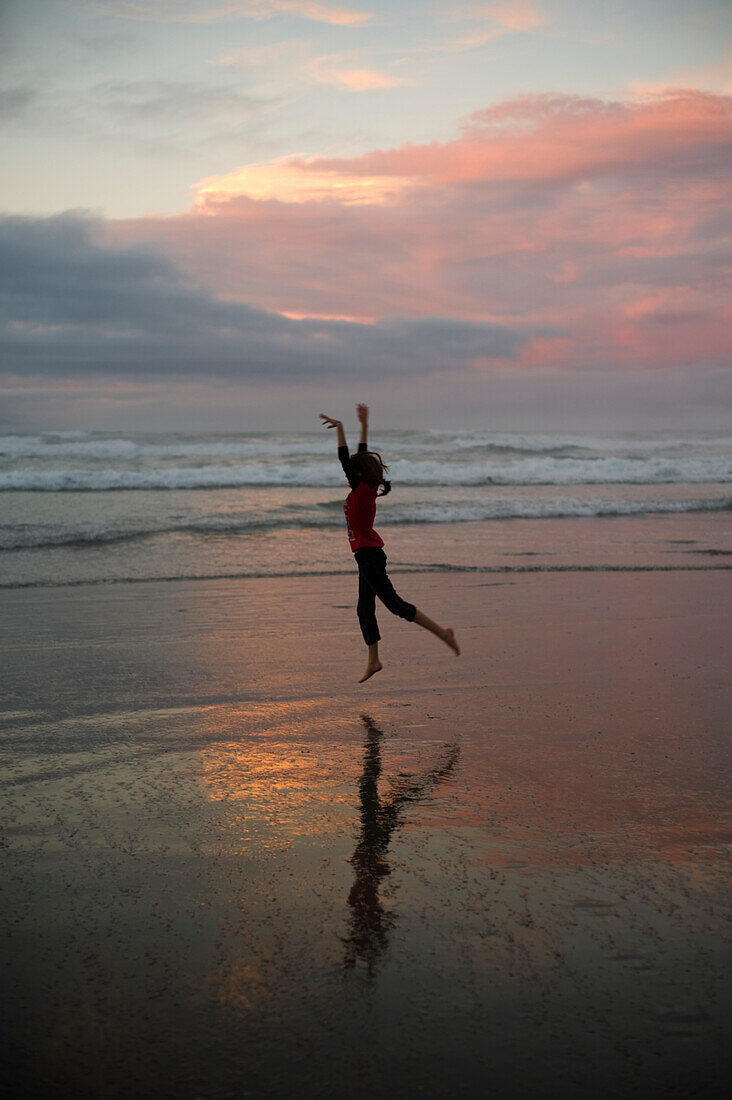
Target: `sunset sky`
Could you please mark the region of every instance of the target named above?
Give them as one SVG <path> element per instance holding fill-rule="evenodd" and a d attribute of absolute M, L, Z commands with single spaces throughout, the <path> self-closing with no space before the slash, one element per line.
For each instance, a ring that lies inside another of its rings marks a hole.
<path fill-rule="evenodd" d="M 727 0 L 509 0 L 493 3 L 416 0 L 4 0 L 0 7 L 0 122 L 4 169 L 0 177 L 0 267 L 2 286 L 0 425 L 6 429 L 273 430 L 317 428 L 318 412 L 347 416 L 357 400 L 369 401 L 383 426 L 555 429 L 722 428 L 731 412 L 732 10 Z"/>

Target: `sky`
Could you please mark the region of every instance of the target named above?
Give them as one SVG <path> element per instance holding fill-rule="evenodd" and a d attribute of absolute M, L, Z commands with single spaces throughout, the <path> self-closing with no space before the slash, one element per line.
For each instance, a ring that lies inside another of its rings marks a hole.
<path fill-rule="evenodd" d="M 412 0 L 0 0 L 0 425 L 6 430 L 67 429 L 216 431 L 316 429 L 319 411 L 346 418 L 357 401 L 367 401 L 385 428 L 489 427 L 498 430 L 724 429 L 732 408 L 730 296 L 732 221 L 732 6 L 723 0 L 500 0 L 494 3 Z"/>

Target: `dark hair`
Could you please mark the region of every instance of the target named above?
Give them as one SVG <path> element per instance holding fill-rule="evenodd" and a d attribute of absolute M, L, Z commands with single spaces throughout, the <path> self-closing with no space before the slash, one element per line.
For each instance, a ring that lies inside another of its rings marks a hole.
<path fill-rule="evenodd" d="M 367 485 L 379 488 L 377 495 L 385 495 L 391 491 L 391 482 L 385 479 L 384 474 L 388 472 L 389 467 L 384 463 L 379 452 L 361 451 L 351 456 L 351 465 L 355 471 Z"/>

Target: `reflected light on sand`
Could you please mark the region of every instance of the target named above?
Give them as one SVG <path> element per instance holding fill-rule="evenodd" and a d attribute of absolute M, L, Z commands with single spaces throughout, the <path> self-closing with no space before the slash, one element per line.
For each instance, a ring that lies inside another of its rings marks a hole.
<path fill-rule="evenodd" d="M 342 722 L 328 714 L 328 700 L 302 699 L 295 701 L 215 708 L 201 716 L 208 744 L 202 753 L 200 778 L 210 801 L 228 804 L 230 811 L 227 843 L 237 851 L 286 849 L 297 836 L 313 838 L 338 833 L 351 801 L 349 750 L 343 743 Z"/>
<path fill-rule="evenodd" d="M 391 871 L 387 853 L 395 833 L 405 824 L 407 807 L 427 803 L 433 793 L 453 775 L 461 753 L 457 743 L 427 744 L 428 763 L 415 770 L 401 770 L 387 782 L 382 776 L 383 731 L 369 714 L 360 716 L 365 733 L 359 752 L 351 739 L 344 739 L 343 720 L 329 718 L 323 700 L 301 700 L 294 703 L 259 704 L 250 708 L 220 707 L 203 716 L 207 740 L 219 733 L 228 735 L 203 749 L 201 778 L 209 800 L 228 805 L 221 838 L 226 856 L 258 860 L 291 850 L 298 861 L 310 858 L 303 849 L 319 851 L 324 840 L 339 842 L 355 834 L 356 844 L 349 861 L 353 870 L 353 882 L 347 897 L 347 917 L 342 965 L 346 972 L 357 970 L 369 983 L 375 979 L 379 962 L 387 952 L 390 931 L 397 917 L 381 896 L 381 885 Z M 223 1000 L 238 1012 L 250 1009 L 266 983 L 248 959 L 211 977 Z M 331 854 L 325 858 L 336 874 L 343 857 Z M 297 896 L 290 897 L 287 880 L 275 886 L 297 906 Z M 243 731 L 240 741 L 230 737 L 237 725 Z M 338 907 L 338 896 L 334 893 L 331 904 Z"/>
<path fill-rule="evenodd" d="M 269 995 L 271 975 L 266 974 L 260 967 L 250 960 L 236 958 L 232 960 L 222 960 L 219 964 L 207 977 L 207 985 L 215 990 L 217 1000 L 235 1013 L 245 1014 L 256 1010 L 257 1006 L 267 1002 Z"/>

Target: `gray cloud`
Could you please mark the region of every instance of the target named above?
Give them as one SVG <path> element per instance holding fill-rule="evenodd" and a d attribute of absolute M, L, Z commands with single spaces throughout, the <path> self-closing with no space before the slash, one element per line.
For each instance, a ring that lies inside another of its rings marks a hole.
<path fill-rule="evenodd" d="M 17 127 L 21 122 L 25 132 L 55 133 L 59 131 L 119 147 L 121 142 L 159 152 L 205 147 L 218 142 L 240 141 L 243 135 L 256 133 L 266 114 L 282 102 L 278 98 L 249 94 L 232 81 L 195 81 L 138 80 L 134 81 L 101 81 L 88 85 L 82 94 L 76 89 L 42 83 L 36 88 L 21 84 L 0 88 L 0 125 Z"/>
<path fill-rule="evenodd" d="M 373 377 L 447 371 L 478 359 L 515 357 L 525 337 L 511 327 L 434 317 L 417 320 L 393 317 L 372 325 L 340 321 L 293 320 L 245 304 L 223 300 L 185 277 L 172 261 L 151 246 L 105 247 L 100 241 L 103 223 L 79 211 L 46 218 L 0 217 L 0 351 L 5 370 L 19 374 L 74 376 L 87 372 L 131 376 L 162 374 L 229 377 L 233 379 L 262 378 L 275 382 L 298 378 L 315 381 L 355 372 Z"/>
<path fill-rule="evenodd" d="M 23 86 L 0 88 L 0 120 L 12 120 L 24 116 L 37 97 L 37 93 L 33 89 Z"/>
<path fill-rule="evenodd" d="M 231 122 L 235 119 L 269 106 L 276 101 L 261 98 L 242 92 L 232 84 L 209 84 L 193 81 L 132 81 L 101 83 L 91 90 L 97 107 L 131 123 L 154 119 L 160 122 L 183 124 L 189 129 L 192 120 L 209 122 L 215 119 Z"/>

